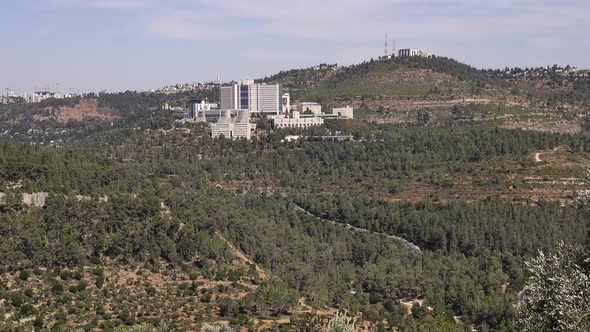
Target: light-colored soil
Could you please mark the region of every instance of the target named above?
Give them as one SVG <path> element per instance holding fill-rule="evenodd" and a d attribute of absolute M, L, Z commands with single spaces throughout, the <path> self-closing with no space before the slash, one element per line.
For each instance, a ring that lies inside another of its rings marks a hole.
<path fill-rule="evenodd" d="M 581 132 L 582 128 L 579 122 L 571 120 L 561 120 L 549 121 L 544 119 L 540 120 L 528 119 L 530 120 L 523 121 L 519 120 L 507 121 L 500 127 L 510 129 L 518 129 L 536 131 L 556 133 L 573 134 Z"/>
<path fill-rule="evenodd" d="M 62 107 L 58 108 L 50 107 L 45 108 L 42 113 L 33 116 L 33 119 L 37 121 L 50 120 L 55 120 L 64 123 L 66 123 L 71 120 L 81 122 L 91 120 L 110 121 L 119 118 L 112 113 L 112 110 L 106 109 L 98 109 L 98 101 L 95 99 L 81 99 L 79 104 L 73 107 Z"/>
<path fill-rule="evenodd" d="M 249 257 L 240 250 L 234 246 L 234 244 L 227 240 L 223 235 L 216 231 L 216 235 L 227 244 L 237 258 L 246 263 L 254 265 L 259 276 L 263 280 L 269 279 L 271 275 L 269 271 L 265 269 L 255 262 Z"/>

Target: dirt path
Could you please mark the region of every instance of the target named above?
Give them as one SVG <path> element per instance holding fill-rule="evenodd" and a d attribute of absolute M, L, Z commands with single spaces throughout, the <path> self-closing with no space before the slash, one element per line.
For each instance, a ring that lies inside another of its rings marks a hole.
<path fill-rule="evenodd" d="M 398 241 L 407 247 L 419 254 L 422 253 L 420 248 L 416 245 L 398 236 L 382 233 L 371 231 L 367 229 L 356 227 L 349 224 L 341 223 L 335 221 L 324 219 L 320 217 L 315 215 L 298 205 L 294 204 L 295 210 L 315 218 L 322 221 L 327 222 L 335 226 L 341 227 L 360 233 L 365 233 L 377 235 L 381 236 Z"/>
<path fill-rule="evenodd" d="M 216 231 L 216 235 L 229 246 L 230 250 L 241 260 L 249 264 L 253 264 L 255 267 L 257 272 L 262 280 L 266 280 L 270 278 L 270 272 L 265 269 L 255 262 L 249 257 L 237 248 L 220 233 Z"/>

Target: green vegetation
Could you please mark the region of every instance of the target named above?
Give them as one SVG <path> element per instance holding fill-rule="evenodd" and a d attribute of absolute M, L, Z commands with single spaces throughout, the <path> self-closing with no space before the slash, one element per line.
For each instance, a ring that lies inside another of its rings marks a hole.
<path fill-rule="evenodd" d="M 65 329 L 137 331 L 186 330 L 318 331 L 348 331 L 352 320 L 335 312 L 348 312 L 356 324 L 377 331 L 466 331 L 473 327 L 481 331 L 564 329 L 587 324 L 579 310 L 586 310 L 587 299 L 574 296 L 587 286 L 587 253 L 578 249 L 588 243 L 587 211 L 571 203 L 580 196 L 590 149 L 590 139 L 584 132 L 571 135 L 497 128 L 501 118 L 513 117 L 519 121 L 543 121 L 556 115 L 535 104 L 525 106 L 498 101 L 484 105 L 472 103 L 407 110 L 413 124 L 375 124 L 363 121 L 375 116 L 368 106 L 361 113 L 364 120 L 328 121 L 322 128 L 271 130 L 267 121 L 259 124 L 269 132 L 250 141 L 212 140 L 203 124 L 190 125 L 191 133 L 168 132 L 176 115 L 160 109 L 164 101 L 178 106 L 195 96 L 130 93 L 95 96 L 96 112 L 109 117 L 85 121 L 66 121 L 50 114 L 78 105 L 79 100 L 48 101 L 39 105 L 0 105 L 0 121 L 6 140 L 0 141 L 0 191 L 6 194 L 0 210 L 0 330 Z M 379 101 L 380 95 L 437 98 L 480 94 L 522 97 L 522 84 L 502 78 L 506 73 L 479 70 L 439 57 L 373 61 L 345 68 L 326 65 L 299 71 L 282 72 L 263 81 L 284 81 L 298 95 L 316 99 L 355 96 Z M 42 207 L 30 206 L 23 194 L 48 192 Z M 338 134 L 355 138 L 345 142 L 322 141 L 318 136 Z M 286 134 L 301 134 L 314 138 L 283 143 Z M 517 297 L 527 284 L 528 298 L 519 308 Z M 556 315 L 545 299 L 549 298 L 566 318 Z M 391 108 L 378 112 L 385 117 L 396 114 Z M 40 119 L 37 106 L 51 110 Z M 579 82 L 571 99 L 585 87 Z M 541 162 L 533 158 L 541 150 Z M 563 294 L 574 294 L 563 302 Z"/>
<path fill-rule="evenodd" d="M 531 276 L 526 287 L 519 296 L 519 305 L 516 318 L 516 327 L 521 331 L 587 331 L 590 327 L 590 296 L 587 291 L 590 286 L 590 277 L 588 252 L 576 247 L 562 245 L 555 252 L 546 255 L 541 252 L 539 256 L 527 263 L 528 268 Z"/>
<path fill-rule="evenodd" d="M 115 159 L 110 152 L 86 154 L 75 148 L 52 149 L 0 143 L 0 159 L 3 164 L 2 187 L 7 188 L 20 181 L 22 188 L 10 190 L 15 194 L 43 190 L 50 192 L 42 210 L 19 205 L 5 206 L 0 216 L 0 250 L 5 274 L 18 272 L 18 279 L 28 284 L 30 268 L 62 269 L 46 276 L 47 288 L 21 295 L 10 291 L 1 293 L 22 316 L 45 313 L 44 326 L 65 325 L 75 316 L 81 319 L 78 326 L 94 322 L 99 326 L 135 325 L 153 317 L 121 305 L 92 320 L 84 307 L 96 308 L 90 294 L 100 300 L 122 295 L 121 302 L 175 296 L 186 307 L 191 301 L 238 326 L 248 325 L 248 317 L 279 317 L 297 312 L 300 297 L 314 307 L 342 308 L 361 315 L 363 321 L 400 327 L 404 330 L 456 326 L 448 317 L 454 315 L 482 329 L 511 330 L 515 299 L 525 281 L 524 260 L 542 250 L 552 250 L 559 241 L 577 245 L 586 242 L 585 221 L 575 208 L 547 202 L 518 206 L 497 198 L 469 203 L 459 202 L 386 203 L 376 195 L 359 195 L 357 191 L 369 188 L 391 192 L 392 186 L 417 181 L 439 181 L 431 177 L 440 170 L 467 173 L 478 163 L 501 157 L 523 162 L 532 151 L 565 145 L 572 151 L 585 151 L 588 145 L 586 137 L 463 126 L 451 131 L 441 128 L 404 128 L 388 125 L 343 126 L 333 123 L 326 129 L 348 131 L 363 141 L 338 143 L 306 141 L 280 144 L 281 132 L 251 143 L 209 139 L 197 132 L 187 139 L 149 135 L 129 137 Z M 107 260 L 121 266 L 132 264 L 156 271 L 161 262 L 184 272 L 186 283 L 167 289 L 149 282 L 134 294 L 121 293 L 99 264 Z M 273 275 L 269 280 L 249 279 L 257 273 L 250 268 L 231 268 L 236 259 L 218 232 Z M 305 193 L 290 197 L 257 193 L 256 184 L 229 192 L 215 187 L 245 180 L 268 187 L 277 186 L 290 193 Z M 234 293 L 251 281 L 256 287 L 240 299 L 225 297 L 225 284 L 211 290 L 196 283 L 200 276 L 217 282 L 230 281 Z M 325 219 L 375 232 L 355 232 L 295 211 L 294 202 Z M 70 305 L 63 312 L 44 305 L 36 311 L 26 304 L 46 300 L 66 303 L 81 302 L 82 308 Z M 406 316 L 400 299 L 423 299 L 425 303 L 412 309 L 413 316 Z M 400 242 L 375 233 L 394 234 L 418 245 L 423 252 L 417 253 Z M 204 322 L 202 309 L 186 309 L 191 321 Z M 165 319 L 174 321 L 173 329 L 189 323 L 166 313 Z M 336 187 L 342 192 L 331 196 L 311 193 Z M 85 273 L 79 273 L 82 266 L 94 266 Z M 76 199 L 79 193 L 89 198 Z"/>

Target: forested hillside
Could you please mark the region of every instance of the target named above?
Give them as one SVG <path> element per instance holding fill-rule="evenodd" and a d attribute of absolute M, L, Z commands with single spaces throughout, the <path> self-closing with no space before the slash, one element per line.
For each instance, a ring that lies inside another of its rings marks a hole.
<path fill-rule="evenodd" d="M 337 312 L 355 321 L 357 331 L 517 331 L 550 309 L 530 287 L 544 284 L 551 273 L 571 273 L 563 278 L 575 289 L 584 289 L 588 238 L 588 173 L 590 153 L 587 118 L 588 80 L 564 68 L 480 70 L 443 57 L 370 61 L 347 67 L 328 65 L 281 72 L 260 81 L 283 83 L 295 99 L 321 101 L 324 107 L 354 105 L 355 120 L 327 120 L 324 126 L 305 129 L 273 129 L 268 119 L 256 119 L 258 132 L 251 141 L 212 139 L 207 124 L 190 124 L 178 131 L 174 120 L 183 115 L 163 105 L 180 107 L 193 98 L 219 99 L 213 92 L 169 94 L 129 92 L 30 104 L 0 105 L 0 331 L 119 330 L 140 325 L 178 331 L 203 330 L 205 326 L 227 325 L 237 331 L 323 331 Z M 557 326 L 555 321 L 539 320 L 535 326 Z M 324 138 L 334 135 L 351 137 L 342 142 Z M 561 311 L 576 312 L 575 300 Z M 285 141 L 287 135 L 301 135 L 299 140 Z M 556 272 L 552 264 L 566 267 Z M 552 301 L 560 302 L 557 290 Z"/>
<path fill-rule="evenodd" d="M 560 241 L 577 246 L 587 242 L 586 217 L 569 202 L 563 206 L 551 200 L 554 187 L 520 182 L 529 172 L 556 171 L 554 164 L 537 164 L 529 159 L 534 151 L 562 151 L 584 157 L 590 147 L 585 135 L 565 135 L 502 129 L 465 124 L 453 128 L 334 122 L 306 134 L 337 131 L 354 135 L 353 142 L 302 141 L 287 143 L 280 141 L 290 131 L 281 131 L 250 141 L 211 140 L 203 127 L 194 127 L 190 134 L 141 130 L 106 145 L 88 139 L 59 149 L 0 142 L 1 185 L 6 201 L 0 214 L 0 254 L 3 259 L 0 291 L 3 329 L 23 327 L 106 329 L 121 325 L 164 324 L 178 330 L 199 329 L 204 323 L 227 319 L 233 327 L 248 327 L 254 330 L 291 330 L 316 331 L 339 309 L 348 311 L 367 329 L 386 330 L 395 326 L 403 331 L 463 329 L 512 330 L 516 296 L 526 281 L 524 261 L 540 251 L 553 250 Z M 522 187 L 524 193 L 541 190 L 540 198 L 488 195 L 487 189 L 510 190 L 506 181 Z M 42 208 L 30 207 L 20 201 L 21 193 L 49 192 Z M 453 194 L 463 176 L 471 179 L 471 200 Z M 425 184 L 440 195 L 417 201 L 409 193 Z M 421 249 L 416 251 L 400 240 L 409 241 Z M 153 303 L 166 303 L 166 309 L 158 309 Z"/>

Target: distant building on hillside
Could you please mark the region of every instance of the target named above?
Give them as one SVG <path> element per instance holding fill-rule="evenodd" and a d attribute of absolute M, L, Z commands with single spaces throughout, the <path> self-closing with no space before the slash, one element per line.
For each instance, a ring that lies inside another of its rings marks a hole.
<path fill-rule="evenodd" d="M 258 84 L 251 80 L 247 80 L 227 86 L 220 87 L 220 106 L 221 110 L 234 109 L 248 110 L 253 114 L 279 114 L 283 112 L 283 95 L 281 86 L 278 84 Z"/>
<path fill-rule="evenodd" d="M 62 97 L 59 93 L 46 91 L 36 91 L 31 97 L 31 102 L 40 102 L 44 100 L 52 98 L 59 99 Z"/>
<path fill-rule="evenodd" d="M 273 120 L 273 126 L 278 129 L 287 128 L 307 128 L 313 126 L 319 126 L 324 124 L 324 119 L 320 117 L 316 116 L 308 117 L 301 117 L 299 111 L 293 111 L 291 117 L 275 117 Z"/>
<path fill-rule="evenodd" d="M 291 105 L 290 94 L 288 93 L 284 93 L 282 96 L 282 104 L 283 112 L 287 113 L 291 112 Z"/>
<path fill-rule="evenodd" d="M 308 114 L 319 115 L 322 113 L 322 106 L 319 104 L 315 102 L 304 102 L 297 105 L 297 111 L 302 115 Z"/>
<path fill-rule="evenodd" d="M 429 52 L 424 52 L 420 50 L 411 48 L 407 48 L 409 49 L 400 49 L 398 52 L 399 57 L 423 57 L 430 58 L 434 55 L 433 54 Z"/>
<path fill-rule="evenodd" d="M 245 139 L 250 140 L 252 133 L 256 128 L 255 124 L 250 123 L 250 116 L 248 110 L 237 110 L 235 117 L 232 117 L 232 112 L 229 110 L 221 110 L 221 115 L 216 123 L 211 124 L 212 132 L 212 137 L 215 138 L 222 136 L 229 139 Z"/>
<path fill-rule="evenodd" d="M 209 113 L 215 113 L 219 111 L 219 107 L 218 104 L 210 103 L 206 100 L 192 100 L 188 102 L 185 114 L 185 120 L 199 122 L 206 122 L 206 118 Z"/>

